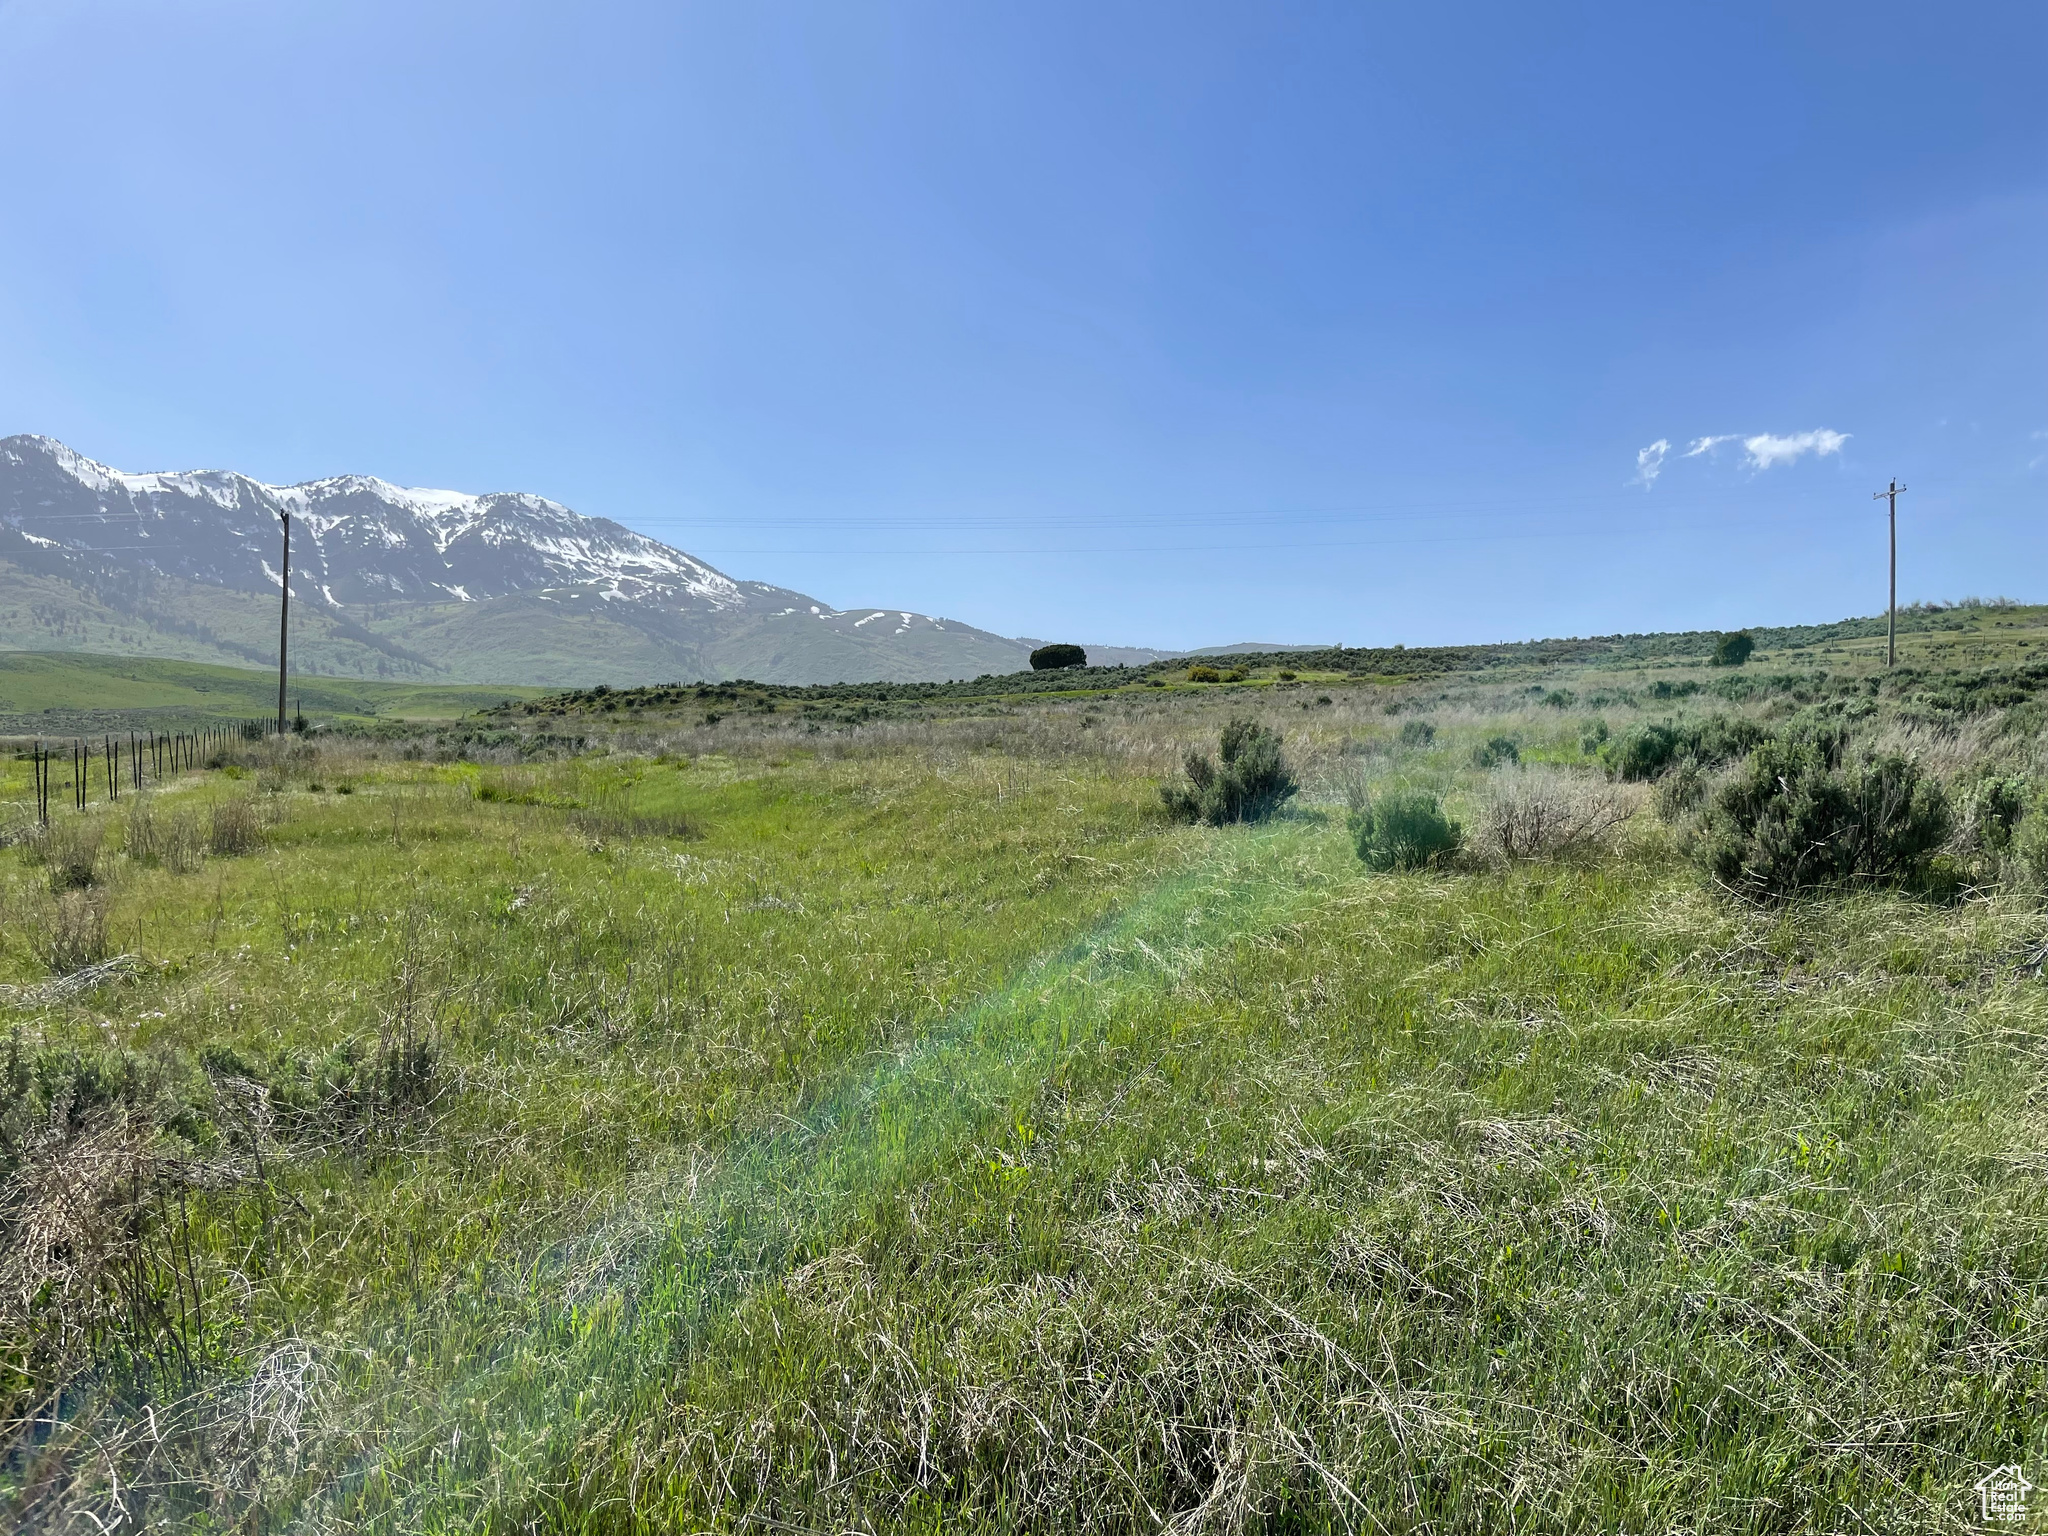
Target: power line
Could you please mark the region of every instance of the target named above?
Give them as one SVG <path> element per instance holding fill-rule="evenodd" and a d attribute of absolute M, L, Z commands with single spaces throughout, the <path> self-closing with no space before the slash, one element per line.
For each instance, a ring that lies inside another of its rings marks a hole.
<path fill-rule="evenodd" d="M 1406 537 L 1323 540 L 1262 539 L 1254 543 L 1117 545 L 1111 544 L 891 548 L 871 546 L 812 548 L 781 546 L 722 546 L 697 544 L 685 553 L 697 556 L 946 556 L 969 557 L 1092 554 L 1096 555 L 1280 551 L 1303 549 L 1370 548 L 1444 544 L 1478 545 L 1496 542 L 1615 537 L 1652 530 L 1640 519 L 1629 525 L 1603 525 L 1576 528 L 1506 529 L 1475 529 L 1452 533 Z M 89 554 L 159 550 L 167 546 L 154 544 L 68 544 L 60 546 L 66 553 Z M 1783 531 L 1783 520 L 1739 521 L 1731 519 L 1715 522 L 1716 530 L 1768 528 Z M 955 533 L 1001 530 L 989 524 L 949 525 Z M 1825 525 L 1820 518 L 1805 520 L 1801 526 L 1817 532 Z M 1182 521 L 1165 526 L 1188 532 L 1200 525 Z M 1108 531 L 1124 531 L 1119 525 L 1107 524 Z M 1660 525 L 1654 532 L 1672 531 Z"/>

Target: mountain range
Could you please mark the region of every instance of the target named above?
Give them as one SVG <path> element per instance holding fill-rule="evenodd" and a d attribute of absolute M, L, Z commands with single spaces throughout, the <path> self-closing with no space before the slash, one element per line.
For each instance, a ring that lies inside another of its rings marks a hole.
<path fill-rule="evenodd" d="M 1022 670 L 1037 640 L 1005 637 L 945 618 L 894 608 L 837 608 L 770 583 L 736 580 L 680 550 L 536 495 L 411 489 L 356 474 L 279 487 L 230 471 L 128 473 L 98 463 L 45 436 L 0 438 L 0 649 L 95 651 L 241 664 L 275 662 L 283 513 L 291 518 L 292 666 L 326 676 L 575 686 L 737 678 L 784 683 L 942 680 Z M 1089 646 L 1097 664 L 1142 663 L 1174 652 Z"/>

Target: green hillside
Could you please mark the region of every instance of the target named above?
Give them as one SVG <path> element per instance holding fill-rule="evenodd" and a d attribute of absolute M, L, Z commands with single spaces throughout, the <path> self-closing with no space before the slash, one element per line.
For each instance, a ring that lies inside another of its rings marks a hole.
<path fill-rule="evenodd" d="M 596 587 L 563 586 L 550 592 L 504 595 L 479 602 L 400 603 L 355 607 L 344 616 L 316 602 L 299 601 L 292 615 L 294 659 L 311 674 L 379 680 L 568 686 L 689 678 L 863 676 L 900 680 L 1014 669 L 1027 653 L 1020 644 L 955 626 L 896 637 L 884 646 L 843 622 L 823 622 L 806 612 L 733 614 L 716 622 L 643 604 L 606 601 Z M 260 665 L 276 656 L 276 596 L 238 591 L 110 565 L 67 578 L 0 559 L 0 648 L 162 657 L 235 666 Z"/>
<path fill-rule="evenodd" d="M 165 730 L 183 720 L 260 718 L 275 713 L 276 673 L 186 661 L 73 653 L 0 651 L 0 733 L 46 732 L 52 734 L 119 722 L 144 725 L 153 716 Z M 538 689 L 382 682 L 294 675 L 288 688 L 293 705 L 311 716 L 432 720 L 449 719 L 538 694 Z"/>

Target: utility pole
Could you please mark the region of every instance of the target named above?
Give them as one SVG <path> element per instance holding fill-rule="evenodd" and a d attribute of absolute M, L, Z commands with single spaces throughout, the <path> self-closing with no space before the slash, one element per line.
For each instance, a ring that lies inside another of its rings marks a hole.
<path fill-rule="evenodd" d="M 290 560 L 289 534 L 290 518 L 288 509 L 280 509 L 278 514 L 281 520 L 283 541 L 283 570 L 281 588 L 279 664 L 277 715 L 277 733 L 283 735 L 286 729 L 286 685 Z"/>
<path fill-rule="evenodd" d="M 1896 598 L 1896 497 L 1908 488 L 1898 484 L 1894 477 L 1887 490 L 1873 492 L 1873 499 L 1887 499 L 1889 503 L 1890 549 L 1890 577 L 1887 638 L 1887 669 L 1895 666 Z"/>

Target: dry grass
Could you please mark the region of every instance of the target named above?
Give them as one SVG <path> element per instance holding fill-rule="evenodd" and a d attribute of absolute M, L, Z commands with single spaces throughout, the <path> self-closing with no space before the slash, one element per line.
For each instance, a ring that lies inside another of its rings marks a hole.
<path fill-rule="evenodd" d="M 133 858 L 147 865 L 158 865 L 181 875 L 196 870 L 205 853 L 208 839 L 198 811 L 167 812 L 161 807 L 158 794 L 146 792 L 136 795 L 127 812 L 123 849 Z"/>
<path fill-rule="evenodd" d="M 34 828 L 21 845 L 28 861 L 46 869 L 51 891 L 83 890 L 96 884 L 101 874 L 106 830 L 104 820 L 98 815 L 56 815 L 47 826 Z"/>
<path fill-rule="evenodd" d="M 1488 774 L 1468 846 L 1481 857 L 1510 863 L 1547 858 L 1589 858 L 1611 851 L 1626 825 L 1649 800 L 1647 786 L 1612 783 L 1597 774 L 1542 765 L 1497 768 Z"/>
<path fill-rule="evenodd" d="M 206 844 L 208 852 L 216 856 L 231 857 L 254 853 L 263 846 L 264 830 L 258 806 L 252 796 L 236 795 L 215 800 L 210 810 Z"/>
<path fill-rule="evenodd" d="M 39 958 L 54 976 L 63 977 L 85 970 L 108 958 L 112 951 L 108 928 L 109 894 L 103 888 L 68 889 L 55 894 L 33 919 L 33 944 Z"/>

